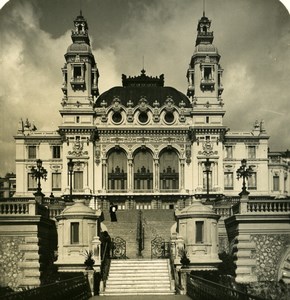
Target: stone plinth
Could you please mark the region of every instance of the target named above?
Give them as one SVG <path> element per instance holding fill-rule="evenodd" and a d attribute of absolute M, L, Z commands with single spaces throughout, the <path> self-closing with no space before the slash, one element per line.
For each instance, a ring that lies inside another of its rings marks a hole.
<path fill-rule="evenodd" d="M 231 251 L 234 257 L 234 261 L 236 266 L 236 282 L 243 283 L 262 281 L 279 281 L 278 274 L 279 267 L 283 262 L 282 258 L 287 251 L 290 245 L 289 233 L 290 233 L 289 213 L 283 213 L 275 212 L 271 213 L 259 212 L 254 213 L 249 212 L 242 214 L 237 214 L 226 219 L 225 222 L 230 243 L 232 247 Z"/>
<path fill-rule="evenodd" d="M 101 214 L 100 212 L 96 212 L 89 207 L 85 205 L 84 200 L 76 200 L 73 205 L 64 209 L 62 213 L 56 217 L 58 224 L 58 259 L 56 263 L 60 272 L 75 272 L 84 271 L 85 267 L 84 262 L 86 258 L 85 255 L 86 251 L 92 251 L 95 262 L 94 266 L 96 271 L 99 271 L 101 259 L 100 256 L 100 244 L 98 235 L 99 227 L 98 220 Z"/>
<path fill-rule="evenodd" d="M 176 251 L 180 257 L 180 252 L 185 250 L 190 261 L 190 265 L 188 267 L 192 270 L 216 270 L 218 265 L 221 261 L 218 257 L 218 236 L 217 223 L 220 216 L 214 212 L 211 206 L 202 204 L 200 200 L 193 199 L 193 203 L 188 207 L 185 208 L 180 211 L 176 211 L 177 224 L 178 248 Z M 184 250 L 180 249 L 180 241 L 182 238 L 184 242 Z"/>

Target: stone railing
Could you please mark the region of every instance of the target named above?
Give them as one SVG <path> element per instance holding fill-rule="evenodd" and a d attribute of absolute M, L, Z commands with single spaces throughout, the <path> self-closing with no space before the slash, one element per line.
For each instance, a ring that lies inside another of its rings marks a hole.
<path fill-rule="evenodd" d="M 290 200 L 273 200 L 269 201 L 258 200 L 254 201 L 249 201 L 247 204 L 247 212 L 250 213 L 286 213 L 290 212 Z"/>
<path fill-rule="evenodd" d="M 48 216 L 48 209 L 44 206 L 38 203 L 33 199 L 21 199 L 23 198 L 18 199 L 18 198 L 14 199 L 12 198 L 4 202 L 0 202 L 0 216 L 19 216 L 28 215 L 33 216 L 37 215 Z"/>
<path fill-rule="evenodd" d="M 245 213 L 250 214 L 282 214 L 289 213 L 290 211 L 290 199 L 288 200 L 277 200 L 273 199 L 263 200 L 256 200 L 252 199 L 247 201 L 243 201 L 240 203 L 236 203 L 232 208 L 233 214 Z"/>
<path fill-rule="evenodd" d="M 219 216 L 224 217 L 226 218 L 231 216 L 232 214 L 232 208 L 230 207 L 215 207 L 217 208 L 213 208 L 216 214 L 221 215 Z"/>

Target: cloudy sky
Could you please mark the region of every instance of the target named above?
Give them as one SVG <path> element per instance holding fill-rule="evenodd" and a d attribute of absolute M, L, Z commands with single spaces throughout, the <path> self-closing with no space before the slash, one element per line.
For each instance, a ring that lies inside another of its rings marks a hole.
<path fill-rule="evenodd" d="M 172 86 L 185 93 L 187 88 L 186 71 L 194 49 L 197 22 L 202 15 L 202 0 L 45 0 L 10 0 L 0 11 L 0 176 L 15 169 L 15 147 L 13 135 L 16 135 L 18 122 L 21 118 L 33 120 L 39 130 L 57 129 L 60 122 L 59 108 L 62 96 L 61 87 L 62 79 L 61 68 L 65 62 L 64 55 L 71 42 L 70 35 L 74 19 L 79 13 L 81 3 L 83 14 L 87 20 L 93 49 L 100 73 L 100 91 L 103 92 L 113 86 L 121 84 L 121 74 L 132 75 L 139 75 L 144 55 L 146 74 L 156 76 L 165 73 L 165 85 Z M 290 149 L 289 119 L 290 103 L 290 17 L 286 8 L 277 0 L 206 0 L 206 14 L 211 20 L 215 38 L 214 43 L 218 48 L 221 55 L 221 64 L 224 69 L 223 83 L 225 89 L 223 95 L 226 112 L 224 123 L 233 130 L 250 131 L 255 120 L 264 120 L 267 131 L 270 137 L 270 150 L 283 150 Z"/>

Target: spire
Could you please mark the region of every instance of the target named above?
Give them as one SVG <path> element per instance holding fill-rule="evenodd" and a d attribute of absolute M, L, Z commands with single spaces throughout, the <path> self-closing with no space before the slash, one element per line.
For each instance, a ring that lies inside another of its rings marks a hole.
<path fill-rule="evenodd" d="M 203 17 L 205 17 L 205 0 L 203 0 Z"/>
<path fill-rule="evenodd" d="M 205 15 L 205 7 L 204 9 L 202 18 L 199 20 L 197 28 L 198 33 L 197 36 L 196 41 L 196 45 L 198 45 L 202 43 L 208 44 L 213 42 L 213 33 L 214 32 L 210 31 L 211 24 L 211 20 L 208 19 Z"/>
<path fill-rule="evenodd" d="M 72 34 L 71 36 L 73 43 L 85 43 L 89 45 L 90 45 L 90 40 L 88 34 L 88 25 L 86 20 L 83 16 L 82 14 L 82 10 L 80 10 L 80 14 L 78 15 L 74 21 L 74 29 L 72 30 Z"/>

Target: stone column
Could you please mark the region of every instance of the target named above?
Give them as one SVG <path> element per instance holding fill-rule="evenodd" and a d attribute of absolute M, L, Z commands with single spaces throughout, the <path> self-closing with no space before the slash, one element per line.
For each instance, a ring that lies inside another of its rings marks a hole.
<path fill-rule="evenodd" d="M 184 190 L 184 186 L 185 172 L 184 174 L 185 170 L 184 172 L 185 161 L 184 159 L 180 159 L 180 189 L 183 190 Z"/>
<path fill-rule="evenodd" d="M 154 160 L 154 164 L 153 181 L 154 191 L 158 191 L 160 190 L 159 177 L 160 177 L 159 174 L 159 160 L 160 159 L 156 158 Z"/>
<path fill-rule="evenodd" d="M 106 159 L 102 159 L 102 189 L 104 192 L 107 188 L 107 166 Z"/>
<path fill-rule="evenodd" d="M 134 159 L 130 158 L 128 160 L 128 170 L 127 174 L 128 178 L 128 190 L 129 192 L 133 191 L 133 160 Z"/>

